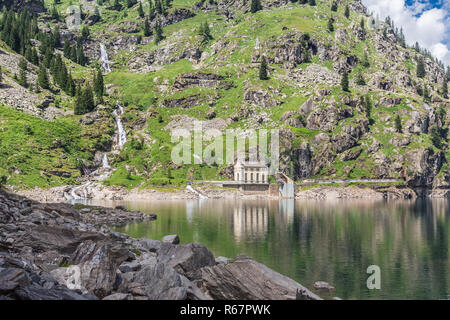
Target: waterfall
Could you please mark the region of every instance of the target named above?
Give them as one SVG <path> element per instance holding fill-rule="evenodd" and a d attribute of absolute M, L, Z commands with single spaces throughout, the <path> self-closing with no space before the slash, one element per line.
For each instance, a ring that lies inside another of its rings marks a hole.
<path fill-rule="evenodd" d="M 110 168 L 109 162 L 107 157 L 106 152 L 103 156 L 102 162 L 102 166 L 105 170 L 106 169 Z"/>
<path fill-rule="evenodd" d="M 114 110 L 113 113 L 114 117 L 115 117 L 118 130 L 118 145 L 120 149 L 127 141 L 126 134 L 126 133 L 124 129 L 122 121 L 120 116 L 124 113 L 124 110 L 122 106 L 118 105 L 117 107 L 120 113 L 117 112 L 117 110 Z"/>
<path fill-rule="evenodd" d="M 186 188 L 188 190 L 198 195 L 201 200 L 206 199 L 207 199 L 209 198 L 203 195 L 192 187 L 191 185 L 187 185 Z"/>
<path fill-rule="evenodd" d="M 111 72 L 110 63 L 107 52 L 105 47 L 101 42 L 100 44 L 100 55 L 101 53 L 100 61 L 102 61 L 102 65 L 104 70 L 104 72 L 108 73 Z"/>

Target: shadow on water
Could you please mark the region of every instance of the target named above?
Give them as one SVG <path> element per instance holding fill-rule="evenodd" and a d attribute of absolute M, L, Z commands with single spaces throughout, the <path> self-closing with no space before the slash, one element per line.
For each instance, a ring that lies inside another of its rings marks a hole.
<path fill-rule="evenodd" d="M 331 295 L 347 299 L 448 299 L 450 280 L 449 236 L 450 222 L 450 201 L 446 199 L 418 199 L 413 201 L 304 201 L 284 200 L 230 201 L 224 200 L 121 202 L 95 202 L 102 205 L 126 205 L 130 208 L 159 215 L 156 221 L 130 224 L 117 230 L 135 237 L 144 237 L 159 239 L 168 234 L 179 234 L 182 242 L 202 241 L 216 256 L 234 257 L 241 252 L 311 288 L 317 280 L 327 281 L 337 288 Z M 369 290 L 365 284 L 369 275 L 366 271 L 369 265 L 378 265 L 381 270 L 381 290 Z"/>

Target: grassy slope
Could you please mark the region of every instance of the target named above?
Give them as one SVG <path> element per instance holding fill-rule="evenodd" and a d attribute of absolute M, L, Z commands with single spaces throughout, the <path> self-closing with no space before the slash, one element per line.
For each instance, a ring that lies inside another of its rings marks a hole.
<path fill-rule="evenodd" d="M 285 111 L 296 110 L 308 97 L 309 89 L 299 89 L 284 76 L 286 71 L 275 65 L 271 66 L 274 70 L 269 81 L 258 81 L 258 67 L 251 67 L 251 59 L 256 41 L 275 39 L 294 28 L 301 32 L 308 33 L 315 38 L 334 45 L 334 34 L 327 31 L 327 21 L 330 14 L 336 18 L 335 28 L 348 27 L 352 22 L 358 25 L 361 17 L 353 12 L 349 20 L 343 16 L 343 5 L 336 14 L 330 11 L 328 2 L 319 2 L 316 8 L 294 4 L 254 14 L 240 14 L 232 25 L 226 24 L 222 16 L 211 13 L 200 12 L 194 17 L 163 28 L 166 40 L 157 45 L 152 42 L 133 52 L 124 51 L 114 57 L 115 70 L 106 77 L 106 82 L 117 87 L 120 101 L 126 105 L 126 117 L 131 117 L 131 112 L 137 109 L 144 111 L 151 108 L 154 113 L 160 115 L 163 121 L 158 121 L 157 117 L 149 117 L 146 132 L 155 143 L 137 149 L 130 138 L 121 155 L 113 162 L 119 169 L 104 183 L 130 187 L 160 184 L 181 184 L 190 179 L 219 179 L 220 166 L 211 167 L 195 165 L 178 168 L 170 165 L 170 152 L 172 145 L 169 134 L 163 130 L 173 114 L 184 114 L 200 119 L 205 119 L 206 114 L 211 108 L 206 103 L 187 109 L 163 108 L 158 103 L 164 99 L 173 99 L 196 94 L 203 96 L 214 95 L 218 97 L 214 108 L 218 117 L 226 119 L 242 107 L 244 88 L 250 87 L 279 89 L 286 97 L 281 105 L 267 109 L 252 107 L 259 111 L 267 112 L 272 121 L 269 126 L 280 127 L 288 127 L 279 120 Z M 238 50 L 228 54 L 223 52 L 210 56 L 200 69 L 194 69 L 192 63 L 184 59 L 168 65 L 164 65 L 162 69 L 153 73 L 141 74 L 127 71 L 126 65 L 139 53 L 152 51 L 169 43 L 175 38 L 182 51 L 184 43 L 200 42 L 200 37 L 195 32 L 202 21 L 208 21 L 214 39 L 203 46 L 203 50 L 210 53 L 213 42 L 226 40 L 237 45 Z M 217 90 L 201 88 L 191 88 L 181 92 L 171 93 L 159 92 L 156 85 L 167 82 L 171 85 L 178 74 L 193 71 L 212 72 L 229 76 L 235 87 L 229 90 Z M 387 116 L 394 117 L 405 105 L 389 108 L 375 108 L 372 113 L 375 122 L 371 127 L 372 134 L 366 139 L 375 138 L 382 143 L 382 151 L 388 156 L 406 152 L 418 146 L 432 147 L 428 135 L 414 136 L 411 145 L 405 148 L 393 148 L 388 141 L 396 134 L 384 132 L 383 127 L 389 125 L 379 120 Z M 363 152 L 357 160 L 334 162 L 332 168 L 324 171 L 320 174 L 324 176 L 335 170 L 335 177 L 347 177 L 351 178 L 370 177 L 373 160 L 362 144 Z M 137 14 L 137 6 L 120 12 L 107 10 L 107 2 L 101 9 L 103 21 L 90 27 L 92 37 L 117 36 L 109 27 L 125 21 L 139 21 Z M 369 41 L 354 42 L 349 44 L 339 43 L 340 49 L 356 55 L 361 58 L 366 47 L 371 53 L 371 65 L 367 70 L 359 66 L 365 74 L 377 71 L 384 58 L 376 53 Z M 309 141 L 320 131 L 316 130 L 290 128 L 295 135 L 294 147 L 299 146 L 302 141 Z M 174 8 L 190 7 L 195 1 L 175 0 L 173 4 Z M 74 73 L 81 76 L 90 75 L 89 68 L 82 68 L 77 66 Z M 338 132 L 344 124 L 351 123 L 353 118 L 341 122 L 334 132 L 328 133 L 331 137 Z M 366 89 L 362 87 L 355 87 L 351 89 L 353 95 L 364 94 Z M 69 1 L 63 0 L 57 7 L 61 13 L 68 7 Z M 331 69 L 331 62 L 320 63 L 316 56 L 311 61 Z M 229 125 L 233 127 L 243 127 L 247 120 L 242 120 Z M 333 89 L 333 95 L 338 99 L 342 93 L 337 87 Z M 413 61 L 407 61 L 406 67 L 414 71 L 415 67 Z M 371 93 L 373 101 L 377 99 L 379 93 L 375 91 Z M 296 68 L 306 68 L 310 63 L 304 63 Z M 144 12 L 149 9 L 144 1 Z M 352 80 L 356 72 L 349 75 Z M 127 171 L 125 167 L 136 169 Z M 403 121 L 407 120 L 406 116 L 402 116 Z M 414 99 L 400 94 L 407 99 Z"/>

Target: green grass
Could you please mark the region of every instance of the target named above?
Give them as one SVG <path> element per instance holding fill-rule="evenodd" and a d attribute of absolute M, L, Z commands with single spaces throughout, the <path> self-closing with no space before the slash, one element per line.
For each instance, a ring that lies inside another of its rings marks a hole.
<path fill-rule="evenodd" d="M 80 137 L 81 129 L 75 122 L 65 119 L 61 119 L 53 121 L 46 121 L 23 113 L 4 106 L 0 106 L 0 167 L 8 177 L 8 184 L 29 188 L 37 186 L 45 188 L 68 183 L 76 183 L 76 178 L 81 175 L 78 169 L 79 160 L 88 158 L 89 154 L 83 152 L 83 146 L 86 142 Z M 53 175 L 44 174 L 52 170 L 70 172 L 71 178 L 64 178 Z"/>

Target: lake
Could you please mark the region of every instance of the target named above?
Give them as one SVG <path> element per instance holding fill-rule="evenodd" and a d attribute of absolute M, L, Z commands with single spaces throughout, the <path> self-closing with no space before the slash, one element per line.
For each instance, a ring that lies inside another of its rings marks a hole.
<path fill-rule="evenodd" d="M 330 295 L 317 293 L 326 298 L 337 296 L 344 299 L 449 299 L 450 275 L 449 237 L 450 221 L 450 199 L 420 199 L 407 201 L 329 201 L 259 200 L 255 201 L 237 200 L 156 201 L 140 202 L 94 202 L 100 205 L 125 205 L 129 208 L 159 215 L 157 220 L 131 224 L 116 230 L 133 236 L 160 239 L 167 234 L 179 234 L 182 243 L 197 241 L 203 243 L 217 256 L 234 257 L 239 253 L 243 253 L 312 289 L 315 281 L 326 281 L 337 289 Z M 381 289 L 368 289 L 366 283 L 368 277 L 367 268 L 372 264 L 380 267 Z"/>

